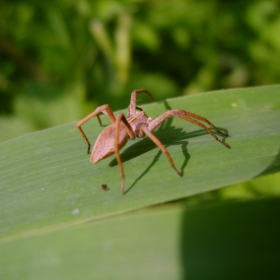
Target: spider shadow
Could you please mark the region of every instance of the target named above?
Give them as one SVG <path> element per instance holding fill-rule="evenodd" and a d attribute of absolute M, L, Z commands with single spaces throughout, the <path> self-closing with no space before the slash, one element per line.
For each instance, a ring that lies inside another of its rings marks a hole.
<path fill-rule="evenodd" d="M 132 184 L 125 192 L 125 194 L 129 192 L 137 183 L 139 181 L 148 173 L 153 166 L 159 159 L 162 153 L 162 152 L 160 149 L 152 161 L 146 168 L 135 180 Z M 184 175 L 183 172 L 190 158 L 190 156 L 186 148 L 188 143 L 186 140 L 182 145 L 182 152 L 185 158 L 183 163 L 180 169 L 182 176 Z M 175 172 L 174 171 L 174 176 L 176 176 Z M 167 145 L 166 147 L 168 147 Z"/>
<path fill-rule="evenodd" d="M 189 153 L 188 153 L 186 148 L 188 143 L 189 142 L 184 139 L 188 138 L 188 134 L 180 128 L 171 127 L 161 131 L 161 130 L 154 133 L 155 136 L 160 139 L 161 143 L 166 147 L 174 145 L 181 145 L 182 149 L 182 152 L 184 156 L 184 161 L 179 171 L 183 174 L 185 168 L 190 157 Z M 147 137 L 132 145 L 121 153 L 122 162 L 128 161 L 152 150 L 158 147 Z M 135 181 L 126 192 L 128 192 L 143 176 L 149 172 L 149 171 L 159 159 L 163 151 L 159 150 L 149 165 Z M 118 164 L 115 158 L 108 165 L 112 167 L 118 165 Z M 175 140 L 173 135 L 177 135 Z M 172 158 L 172 153 L 171 156 Z"/>
<path fill-rule="evenodd" d="M 188 138 L 192 138 L 207 134 L 208 134 L 205 130 L 201 129 L 190 133 L 188 133 L 181 128 L 176 128 L 173 126 L 171 126 L 173 121 L 173 116 L 163 122 L 159 127 L 153 134 L 160 140 L 165 147 L 173 145 L 181 145 L 182 151 L 183 156 L 184 154 L 184 161 L 180 169 L 182 176 L 184 175 L 184 170 L 190 158 L 190 155 L 187 150 L 188 141 L 185 140 Z M 157 147 L 148 137 L 147 137 L 132 145 L 121 153 L 122 162 L 124 162 L 141 155 L 152 150 Z M 125 193 L 129 192 L 136 184 L 140 179 L 144 177 L 159 159 L 163 151 L 159 150 L 149 165 L 138 177 L 126 191 Z M 108 165 L 112 167 L 118 164 L 115 158 Z M 166 110 L 170 110 L 171 108 L 166 100 L 164 103 Z M 227 132 L 225 129 L 218 128 L 222 131 Z M 226 138 L 225 136 L 223 140 Z"/>
<path fill-rule="evenodd" d="M 167 129 L 154 132 L 153 133 L 161 142 L 165 147 L 167 147 L 171 145 L 175 145 L 186 144 L 188 143 L 185 139 L 189 138 L 189 134 L 184 131 L 180 128 L 171 127 Z M 156 148 L 158 148 L 156 144 L 148 137 L 146 135 L 146 137 L 142 139 L 136 143 L 127 148 L 120 154 L 121 156 L 122 162 L 125 162 L 142 155 Z M 118 165 L 116 158 L 114 158 L 108 165 L 112 167 Z M 177 135 L 175 139 L 173 135 Z"/>

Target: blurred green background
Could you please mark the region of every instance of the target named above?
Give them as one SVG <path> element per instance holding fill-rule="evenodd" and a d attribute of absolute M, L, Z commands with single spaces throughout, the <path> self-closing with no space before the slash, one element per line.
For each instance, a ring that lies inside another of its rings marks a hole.
<path fill-rule="evenodd" d="M 107 103 L 115 110 L 127 107 L 130 99 L 130 94 L 134 89 L 145 88 L 154 96 L 156 100 L 220 89 L 274 84 L 280 82 L 280 2 L 273 0 L 226 0 L 167 0 L 163 1 L 153 0 L 51 0 L 47 1 L 27 0 L 0 0 L 0 143 L 26 133 L 79 120 L 100 105 Z M 279 225 L 277 221 L 279 214 L 280 172 L 225 188 L 200 194 L 164 205 L 150 208 L 137 220 L 137 213 L 101 221 L 104 225 L 92 222 L 58 231 L 2 243 L 0 258 L 7 273 L 3 279 L 16 279 L 19 274 L 23 279 L 49 279 L 48 273 L 69 274 L 84 272 L 90 275 L 87 279 L 91 279 L 92 267 L 100 270 L 100 275 L 121 270 L 119 256 L 123 253 L 125 259 L 139 266 L 139 279 L 144 279 L 141 273 L 161 272 L 170 271 L 173 276 L 181 273 L 181 279 L 224 279 L 220 274 L 226 273 L 229 279 L 244 279 L 239 274 L 246 265 L 249 272 L 255 271 L 255 275 L 250 274 L 246 279 L 264 279 L 257 268 L 263 268 L 269 279 L 279 276 Z M 109 257 L 103 249 L 104 237 L 116 246 Z M 61 250 L 61 264 L 53 257 L 55 250 Z M 183 205 L 183 210 L 173 213 L 172 207 Z M 29 269 L 35 278 L 20 273 Z M 154 209 L 159 212 L 162 218 L 152 217 Z M 147 258 L 154 248 L 159 248 L 158 253 Z M 225 205 L 225 201 L 239 201 L 234 205 Z M 150 102 L 149 98 L 142 96 L 140 102 Z M 170 207 L 171 212 L 165 213 L 163 207 Z M 42 271 L 46 273 L 46 278 L 38 277 Z M 216 269 L 214 274 L 209 271 L 210 265 Z M 207 208 L 208 203 L 213 203 L 216 208 Z M 4 216 L 9 211 L 8 207 L 2 210 Z M 208 278 L 198 276 L 204 271 Z M 77 242 L 73 242 L 75 234 L 79 237 Z M 84 239 L 84 232 L 88 232 L 88 238 Z M 19 203 L 11 197 L 11 203 Z M 172 279 L 167 273 L 165 279 Z M 192 254 L 187 254 L 189 246 Z M 55 279 L 75 279 L 69 277 Z"/>
<path fill-rule="evenodd" d="M 47 1 L 21 0 L 11 1 L 1 0 L 0 8 L 0 141 L 7 140 L 25 133 L 77 120 L 85 116 L 97 106 L 108 102 L 113 110 L 125 108 L 128 104 L 131 91 L 140 88 L 147 88 L 157 100 L 183 95 L 224 88 L 243 87 L 277 83 L 280 79 L 280 69 L 276 60 L 280 58 L 280 6 L 278 1 L 235 1 L 179 0 L 170 1 L 142 0 L 103 1 L 99 0 L 51 0 Z M 144 96 L 142 102 L 149 102 Z"/>

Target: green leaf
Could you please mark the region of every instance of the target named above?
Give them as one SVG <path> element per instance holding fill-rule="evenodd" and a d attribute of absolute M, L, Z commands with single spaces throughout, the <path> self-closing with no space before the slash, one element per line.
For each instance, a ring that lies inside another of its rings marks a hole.
<path fill-rule="evenodd" d="M 7 279 L 112 279 L 240 279 L 278 279 L 280 274 L 279 258 L 280 242 L 279 238 L 280 230 L 279 225 L 280 204 L 279 198 L 236 202 L 216 202 L 197 207 L 187 208 L 182 204 L 169 204 L 123 215 L 50 232 L 39 233 L 35 232 L 29 236 L 8 241 L 0 244 L 0 279 Z"/>
<path fill-rule="evenodd" d="M 178 118 L 169 119 L 155 133 L 168 149 L 176 165 L 183 173 L 183 178 L 179 177 L 170 166 L 168 161 L 155 145 L 147 138 L 128 142 L 121 154 L 123 160 L 126 177 L 126 195 L 121 195 L 120 188 L 121 183 L 119 169 L 113 156 L 94 165 L 89 162 L 89 157 L 86 153 L 86 144 L 73 123 L 29 134 L 0 144 L 0 167 L 1 183 L 0 210 L 1 231 L 0 235 L 2 242 L 40 232 L 44 233 L 93 220 L 189 196 L 247 180 L 265 174 L 280 170 L 279 155 L 280 123 L 280 86 L 239 89 L 213 92 L 187 97 L 172 99 L 157 103 L 141 106 L 149 116 L 156 117 L 168 109 L 182 108 L 204 116 L 232 136 L 224 140 L 232 147 L 227 149 L 198 127 Z M 84 124 L 85 131 L 91 142 L 95 140 L 102 129 L 96 119 Z M 101 184 L 106 184 L 110 190 L 106 192 L 101 189 Z M 102 116 L 103 124 L 109 124 L 108 118 Z"/>

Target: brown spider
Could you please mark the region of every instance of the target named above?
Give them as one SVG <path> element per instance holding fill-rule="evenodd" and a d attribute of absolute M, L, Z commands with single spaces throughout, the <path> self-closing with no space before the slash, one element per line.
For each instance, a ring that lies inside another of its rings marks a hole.
<path fill-rule="evenodd" d="M 127 118 L 121 113 L 117 116 L 114 115 L 108 104 L 103 105 L 98 107 L 90 114 L 77 123 L 76 125 L 88 145 L 87 153 L 89 154 L 91 145 L 87 137 L 81 127 L 87 121 L 96 116 L 101 126 L 101 121 L 99 115 L 101 112 L 108 116 L 112 123 L 101 132 L 96 141 L 91 153 L 90 160 L 92 163 L 96 163 L 105 158 L 115 153 L 120 170 L 122 181 L 121 189 L 123 195 L 125 192 L 125 178 L 123 166 L 119 151 L 126 143 L 128 139 L 142 138 L 146 135 L 157 145 L 166 156 L 169 162 L 178 175 L 182 177 L 182 175 L 175 166 L 173 161 L 169 153 L 165 147 L 160 141 L 152 132 L 154 130 L 163 122 L 168 118 L 175 116 L 179 117 L 201 127 L 224 146 L 230 148 L 227 144 L 223 142 L 204 124 L 200 120 L 206 123 L 216 131 L 224 136 L 229 136 L 227 133 L 220 131 L 217 127 L 204 117 L 195 114 L 184 110 L 176 109 L 167 111 L 155 119 L 147 116 L 143 110 L 136 106 L 136 95 L 140 93 L 146 93 L 153 101 L 154 99 L 147 90 L 141 89 L 132 91 L 130 104 L 128 107 L 128 113 Z"/>

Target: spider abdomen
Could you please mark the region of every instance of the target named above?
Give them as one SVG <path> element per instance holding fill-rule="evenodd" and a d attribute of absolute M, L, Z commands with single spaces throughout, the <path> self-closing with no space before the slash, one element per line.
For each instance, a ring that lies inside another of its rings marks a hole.
<path fill-rule="evenodd" d="M 115 153 L 115 135 L 116 131 L 115 128 L 115 124 L 110 125 L 104 129 L 98 137 L 95 143 L 91 153 L 90 160 L 92 163 L 96 163 L 101 160 L 108 157 L 113 154 Z M 129 137 L 126 131 L 125 127 L 121 122 L 120 126 L 121 126 L 118 146 L 120 150 L 126 143 Z"/>

